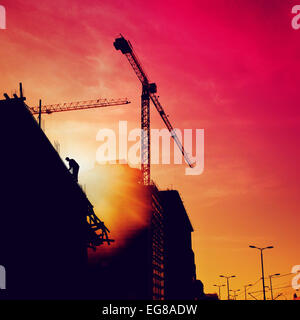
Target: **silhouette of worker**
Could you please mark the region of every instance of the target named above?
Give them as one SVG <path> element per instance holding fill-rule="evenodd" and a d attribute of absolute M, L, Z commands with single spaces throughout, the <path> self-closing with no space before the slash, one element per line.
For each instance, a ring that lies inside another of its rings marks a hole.
<path fill-rule="evenodd" d="M 70 162 L 69 163 L 69 169 L 67 170 L 71 171 L 71 173 L 75 181 L 78 182 L 78 176 L 79 168 L 79 164 L 73 159 L 69 159 L 71 158 L 66 157 L 66 161 Z"/>

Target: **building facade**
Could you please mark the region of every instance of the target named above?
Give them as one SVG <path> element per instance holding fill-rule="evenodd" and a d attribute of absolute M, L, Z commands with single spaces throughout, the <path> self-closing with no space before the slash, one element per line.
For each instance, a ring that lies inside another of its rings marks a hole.
<path fill-rule="evenodd" d="M 159 193 L 164 213 L 164 256 L 165 278 L 165 300 L 175 300 L 179 299 L 184 300 L 194 300 L 195 296 L 196 271 L 195 270 L 194 253 L 192 249 L 191 236 L 193 229 L 187 213 L 179 193 L 175 190 L 159 191 Z"/>

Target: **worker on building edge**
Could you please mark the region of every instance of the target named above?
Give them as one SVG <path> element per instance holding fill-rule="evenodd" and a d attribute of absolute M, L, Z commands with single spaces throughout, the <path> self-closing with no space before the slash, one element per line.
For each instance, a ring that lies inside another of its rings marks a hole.
<path fill-rule="evenodd" d="M 71 173 L 75 181 L 78 182 L 78 176 L 79 168 L 79 164 L 73 159 L 68 158 L 70 157 L 66 157 L 66 161 L 70 162 L 69 163 L 69 169 L 67 170 L 71 171 Z"/>

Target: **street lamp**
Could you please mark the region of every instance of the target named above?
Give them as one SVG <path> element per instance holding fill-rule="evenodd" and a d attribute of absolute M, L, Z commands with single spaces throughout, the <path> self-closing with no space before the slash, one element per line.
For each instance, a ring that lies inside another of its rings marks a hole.
<path fill-rule="evenodd" d="M 269 275 L 270 284 L 271 296 L 271 300 L 274 300 L 273 297 L 272 280 L 272 277 L 279 276 L 280 274 L 281 273 L 277 273 L 275 274 Z"/>
<path fill-rule="evenodd" d="M 275 247 L 271 246 L 269 246 L 267 247 L 261 248 L 251 245 L 249 245 L 250 248 L 254 248 L 260 250 L 261 259 L 262 275 L 263 291 L 264 300 L 266 300 L 265 287 L 264 271 L 263 260 L 263 250 L 267 249 L 271 249 Z"/>
<path fill-rule="evenodd" d="M 220 277 L 225 278 L 226 278 L 227 282 L 227 286 L 228 296 L 228 300 L 230 300 L 229 289 L 229 279 L 232 278 L 237 277 L 235 275 L 229 276 L 220 275 Z"/>
<path fill-rule="evenodd" d="M 233 296 L 234 300 L 236 300 L 237 294 L 235 294 L 241 290 L 239 289 L 235 290 L 229 290 L 232 291 L 234 293 Z"/>
<path fill-rule="evenodd" d="M 251 284 L 247 284 L 249 285 L 244 285 L 245 295 L 245 300 L 247 300 L 247 287 L 251 287 L 253 285 Z"/>
<path fill-rule="evenodd" d="M 219 298 L 221 301 L 221 287 L 222 287 L 226 286 L 224 284 L 222 285 L 218 285 L 214 284 L 213 286 L 220 288 L 219 289 Z"/>

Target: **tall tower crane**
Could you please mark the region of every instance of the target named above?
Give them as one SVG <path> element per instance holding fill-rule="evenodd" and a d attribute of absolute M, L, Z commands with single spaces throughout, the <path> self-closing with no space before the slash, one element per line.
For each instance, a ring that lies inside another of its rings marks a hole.
<path fill-rule="evenodd" d="M 32 107 L 28 107 L 32 114 L 38 114 L 39 121 L 39 125 L 41 125 L 41 114 L 50 114 L 56 112 L 74 111 L 77 110 L 90 109 L 104 107 L 122 105 L 128 104 L 131 102 L 126 99 L 128 98 L 120 99 L 106 99 L 101 98 L 94 100 L 89 100 L 73 102 L 62 103 L 58 104 L 46 105 L 42 106 L 41 99 L 39 106 Z"/>
<path fill-rule="evenodd" d="M 141 106 L 141 168 L 144 186 L 150 184 L 150 109 L 150 100 L 152 101 L 175 142 L 179 148 L 187 163 L 191 167 L 195 166 L 190 159 L 177 135 L 156 95 L 157 91 L 157 87 L 155 83 L 151 83 L 134 51 L 130 42 L 121 35 L 120 37 L 115 39 L 114 46 L 116 50 L 120 50 L 126 57 L 131 65 L 142 85 Z"/>

